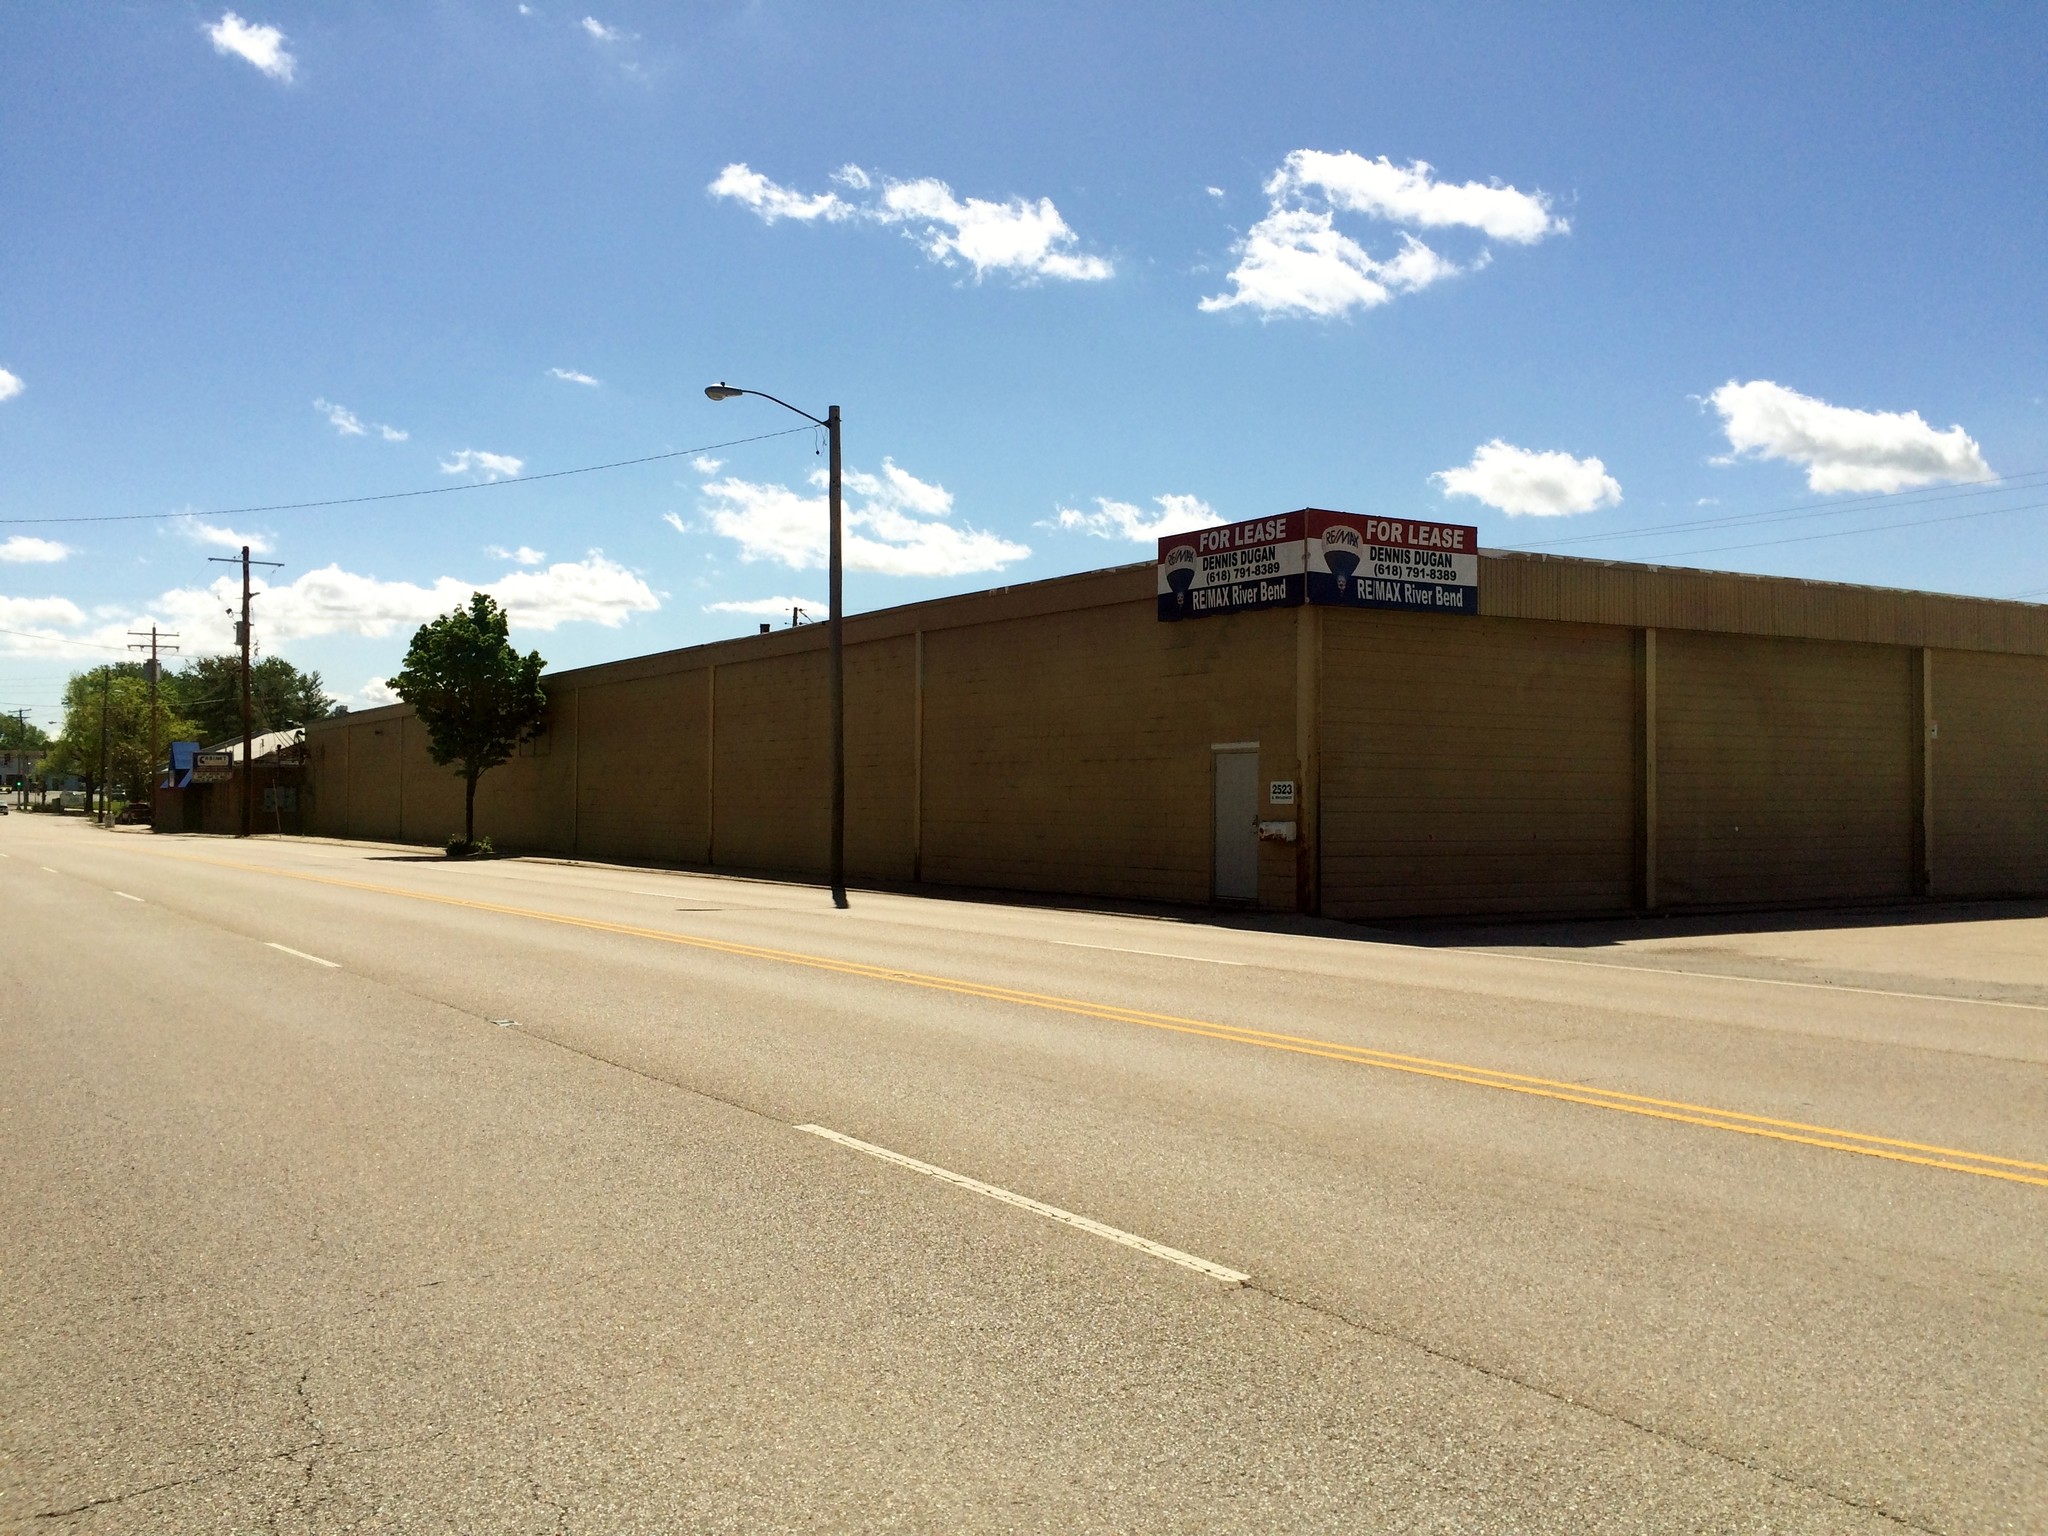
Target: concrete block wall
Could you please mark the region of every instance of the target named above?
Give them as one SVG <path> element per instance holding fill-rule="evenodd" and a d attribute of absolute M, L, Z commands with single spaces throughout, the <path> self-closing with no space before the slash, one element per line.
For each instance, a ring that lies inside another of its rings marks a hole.
<path fill-rule="evenodd" d="M 1320 609 L 1279 610 L 1159 624 L 1147 565 L 856 616 L 847 622 L 848 864 L 854 878 L 1205 903 L 1212 893 L 1215 747 L 1256 745 L 1260 783 L 1294 782 L 1298 801 L 1260 813 L 1298 826 L 1298 841 L 1259 845 L 1258 906 L 1352 917 L 1572 913 L 2048 891 L 2048 630 L 2028 605 L 1488 556 L 1481 587 L 1521 614 L 1465 618 Z M 824 630 L 803 628 L 551 675 L 547 733 L 481 782 L 477 824 L 502 847 L 594 858 L 820 876 L 827 866 L 829 771 Z M 461 826 L 461 782 L 427 760 L 420 726 L 395 707 L 320 725 L 309 734 L 308 831 L 435 844 Z"/>

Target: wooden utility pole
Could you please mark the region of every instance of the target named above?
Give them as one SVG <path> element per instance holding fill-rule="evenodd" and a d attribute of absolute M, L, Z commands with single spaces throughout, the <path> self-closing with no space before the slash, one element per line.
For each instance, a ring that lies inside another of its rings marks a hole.
<path fill-rule="evenodd" d="M 250 546 L 243 545 L 238 557 L 209 557 L 217 563 L 240 563 L 242 583 L 241 609 L 237 629 L 240 654 L 240 695 L 242 734 L 242 755 L 240 823 L 239 837 L 253 836 L 253 738 L 251 704 L 252 602 L 251 565 L 264 565 L 275 569 L 281 562 L 252 562 Z"/>
<path fill-rule="evenodd" d="M 149 721 L 150 743 L 149 772 L 151 819 L 153 825 L 155 792 L 159 778 L 158 761 L 159 753 L 158 688 L 161 669 L 159 655 L 160 639 L 176 639 L 176 633 L 160 637 L 157 626 L 153 624 L 149 632 L 147 645 L 150 655 L 145 667 L 145 676 L 149 685 Z M 146 647 L 138 641 L 130 645 L 130 649 L 141 650 Z M 162 648 L 175 652 L 180 649 L 173 644 Z M 141 631 L 130 631 L 131 636 L 140 636 Z"/>
<path fill-rule="evenodd" d="M 97 809 L 101 826 L 107 826 L 107 795 L 109 704 L 111 666 L 102 666 L 102 677 L 101 752 L 96 790 L 98 801 Z"/>

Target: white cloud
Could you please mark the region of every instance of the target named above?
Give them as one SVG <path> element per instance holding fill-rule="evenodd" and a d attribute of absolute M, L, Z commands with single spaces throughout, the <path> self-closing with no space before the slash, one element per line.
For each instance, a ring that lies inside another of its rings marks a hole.
<path fill-rule="evenodd" d="M 1029 549 L 990 533 L 951 523 L 953 498 L 942 486 L 922 481 L 885 459 L 881 475 L 852 470 L 843 477 L 848 500 L 845 511 L 844 556 L 847 568 L 906 576 L 944 576 L 994 570 L 1029 556 Z M 743 561 L 771 560 L 795 569 L 820 569 L 826 564 L 828 522 L 823 470 L 809 477 L 816 494 L 807 495 L 783 485 L 748 482 L 733 478 L 711 482 L 701 491 L 711 530 L 738 543 Z"/>
<path fill-rule="evenodd" d="M 409 432 L 381 423 L 367 424 L 347 407 L 319 398 L 313 402 L 313 407 L 324 415 L 342 436 L 365 436 L 372 426 L 383 440 L 389 442 L 403 442 L 409 439 Z"/>
<path fill-rule="evenodd" d="M 853 220 L 903 228 L 934 263 L 971 266 L 977 280 L 995 271 L 1028 281 L 1043 278 L 1094 282 L 1114 275 L 1109 259 L 1077 251 L 1078 238 L 1049 198 L 1014 197 L 1002 202 L 956 196 L 948 184 L 933 178 L 899 181 L 877 177 L 853 164 L 841 168 L 832 179 L 852 192 L 880 194 L 856 203 L 832 191 L 806 195 L 775 183 L 741 162 L 726 166 L 708 189 L 713 196 L 731 198 L 771 223 L 784 218 L 838 222 Z"/>
<path fill-rule="evenodd" d="M 821 619 L 829 616 L 829 610 L 823 602 L 796 596 L 772 596 L 758 599 L 715 602 L 704 606 L 702 611 L 709 613 L 730 613 L 751 615 L 767 618 L 788 617 L 794 609 L 801 609 L 807 619 Z"/>
<path fill-rule="evenodd" d="M 220 20 L 206 30 L 218 54 L 240 57 L 271 77 L 289 83 L 294 77 L 296 59 L 286 48 L 284 34 L 275 26 L 249 23 L 230 10 L 224 12 Z"/>
<path fill-rule="evenodd" d="M 16 375 L 4 368 L 0 368 L 0 402 L 11 400 L 22 394 L 25 388 L 24 382 Z"/>
<path fill-rule="evenodd" d="M 685 533 L 689 532 L 689 527 L 679 515 L 673 511 L 666 511 L 661 519 L 678 532 Z"/>
<path fill-rule="evenodd" d="M 352 694 L 342 696 L 340 701 L 354 708 L 375 708 L 401 702 L 395 690 L 386 678 L 374 677 L 366 680 L 364 684 Z"/>
<path fill-rule="evenodd" d="M 1059 508 L 1053 526 L 1106 539 L 1119 538 L 1146 544 L 1166 535 L 1219 525 L 1223 520 L 1208 504 L 1191 495 L 1166 494 L 1152 498 L 1159 510 L 1150 514 L 1134 504 L 1096 497 L 1097 512 L 1085 512 L 1071 508 Z"/>
<path fill-rule="evenodd" d="M 25 535 L 14 535 L 0 542 L 0 563 L 53 563 L 62 561 L 72 552 L 70 548 L 56 541 Z"/>
<path fill-rule="evenodd" d="M 1431 475 L 1446 495 L 1469 497 L 1510 515 L 1552 516 L 1586 512 L 1620 503 L 1623 490 L 1598 457 L 1578 458 L 1564 452 L 1526 450 L 1496 438 L 1477 449 L 1470 464 Z"/>
<path fill-rule="evenodd" d="M 80 641 L 59 631 L 83 625 L 87 615 L 72 601 L 56 596 L 37 598 L 0 595 L 0 655 L 54 657 L 77 661 L 82 654 Z M 113 643 L 125 646 L 125 636 Z M 103 653 L 101 659 L 111 659 L 111 653 Z"/>
<path fill-rule="evenodd" d="M 1223 188 L 1211 185 L 1205 188 L 1206 193 L 1213 199 L 1221 200 L 1225 198 L 1226 194 Z"/>
<path fill-rule="evenodd" d="M 1264 315 L 1304 315 L 1328 319 L 1385 303 L 1398 294 L 1418 291 L 1450 276 L 1483 268 L 1491 259 L 1484 248 L 1462 267 L 1403 229 L 1399 250 L 1382 259 L 1335 225 L 1338 213 L 1354 213 L 1395 225 L 1472 231 L 1496 240 L 1525 245 L 1569 230 L 1569 222 L 1551 213 L 1548 195 L 1497 184 L 1438 182 L 1426 161 L 1397 167 L 1384 157 L 1369 160 L 1357 154 L 1299 150 L 1290 153 L 1264 187 L 1269 209 L 1237 245 L 1230 292 L 1202 298 L 1199 308 L 1213 312 L 1246 306 Z"/>
<path fill-rule="evenodd" d="M 999 203 L 976 198 L 958 199 L 944 182 L 929 178 L 905 183 L 886 182 L 877 218 L 884 222 L 916 225 L 913 237 L 931 260 L 949 265 L 960 259 L 973 267 L 977 280 L 991 271 L 1075 281 L 1099 281 L 1113 276 L 1113 265 L 1102 257 L 1075 253 L 1077 238 L 1048 197 L 1032 201 L 1018 196 Z"/>
<path fill-rule="evenodd" d="M 607 25 L 588 15 L 581 20 L 581 28 L 592 38 L 601 42 L 610 43 L 621 41 L 624 35 L 619 29 Z"/>
<path fill-rule="evenodd" d="M 1464 227 L 1479 230 L 1493 239 L 1522 244 L 1534 243 L 1552 234 L 1569 232 L 1569 222 L 1551 213 L 1549 197 L 1542 192 L 1526 193 L 1506 184 L 1469 182 L 1455 185 L 1436 181 L 1429 163 L 1418 160 L 1405 167 L 1394 166 L 1385 156 L 1370 160 L 1356 154 L 1302 150 L 1291 153 L 1265 189 L 1270 197 L 1281 191 L 1319 191 L 1338 209 L 1362 213 L 1394 223 L 1426 228 Z"/>
<path fill-rule="evenodd" d="M 554 366 L 548 371 L 557 379 L 589 387 L 597 387 L 601 382 L 594 377 L 579 371 Z"/>
<path fill-rule="evenodd" d="M 700 473 L 707 475 L 715 474 L 724 467 L 724 461 L 707 455 L 700 455 L 692 460 L 692 467 Z"/>
<path fill-rule="evenodd" d="M 635 573 L 593 550 L 584 560 L 510 573 L 493 582 L 473 582 L 446 575 L 428 585 L 364 576 L 331 564 L 260 592 L 255 603 L 258 640 L 269 645 L 318 635 L 345 634 L 379 637 L 419 625 L 464 604 L 476 590 L 491 593 L 506 607 L 515 628 L 550 631 L 565 623 L 588 622 L 616 628 L 635 613 L 656 611 L 661 604 L 646 583 Z M 228 622 L 222 610 L 239 604 L 239 576 L 227 574 L 206 587 L 175 589 L 158 598 L 159 619 L 182 631 L 187 649 L 206 649 L 209 636 L 223 633 Z"/>
<path fill-rule="evenodd" d="M 314 408 L 324 414 L 342 436 L 360 436 L 365 434 L 366 428 L 359 418 L 345 407 L 328 401 L 323 398 L 317 398 L 313 403 Z"/>
<path fill-rule="evenodd" d="M 501 546 L 492 545 L 486 548 L 487 554 L 496 559 L 510 560 L 522 566 L 533 566 L 545 563 L 545 553 L 523 545 L 511 551 Z"/>
<path fill-rule="evenodd" d="M 1797 463 L 1805 468 L 1808 488 L 1816 492 L 1887 493 L 1933 483 L 1988 479 L 1993 475 L 1976 442 L 1958 425 L 1936 431 L 1916 412 L 1866 411 L 1832 405 L 1763 379 L 1740 383 L 1731 380 L 1707 397 L 1721 418 L 1733 459 L 1745 454 Z"/>
<path fill-rule="evenodd" d="M 734 163 L 726 166 L 708 188 L 711 195 L 736 200 L 769 224 L 783 219 L 840 221 L 854 216 L 854 208 L 831 192 L 807 196 L 783 187 L 754 171 L 744 163 Z"/>
<path fill-rule="evenodd" d="M 60 597 L 34 598 L 0 595 L 0 627 L 12 628 L 57 626 L 74 627 L 83 623 L 86 615 L 73 601 Z"/>
<path fill-rule="evenodd" d="M 236 552 L 246 544 L 254 555 L 268 554 L 273 548 L 271 540 L 263 535 L 238 532 L 224 525 L 211 524 L 197 518 L 182 519 L 179 525 L 180 531 L 195 542 Z"/>
<path fill-rule="evenodd" d="M 516 457 L 465 448 L 450 459 L 439 462 L 441 470 L 447 474 L 474 473 L 488 480 L 517 477 L 523 467 L 523 460 Z"/>

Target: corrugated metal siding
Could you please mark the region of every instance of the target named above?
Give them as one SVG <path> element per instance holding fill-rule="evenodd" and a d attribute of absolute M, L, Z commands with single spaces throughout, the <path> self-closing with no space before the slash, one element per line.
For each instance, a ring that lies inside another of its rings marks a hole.
<path fill-rule="evenodd" d="M 1915 706 L 1910 652 L 1903 649 L 1660 630 L 1658 637 L 1658 892 L 1661 905 L 1732 905 L 1906 896 L 1912 889 Z"/>
<path fill-rule="evenodd" d="M 1931 744 L 1934 785 L 1933 888 L 1938 896 L 2034 895 L 2048 890 L 2048 660 L 1939 650 L 1931 659 L 1936 736 Z"/>
<path fill-rule="evenodd" d="M 1625 910 L 1634 892 L 1635 773 L 1635 636 L 1621 628 L 1333 610 L 1325 618 L 1322 682 L 1322 887 L 1324 912 L 1338 916 Z"/>

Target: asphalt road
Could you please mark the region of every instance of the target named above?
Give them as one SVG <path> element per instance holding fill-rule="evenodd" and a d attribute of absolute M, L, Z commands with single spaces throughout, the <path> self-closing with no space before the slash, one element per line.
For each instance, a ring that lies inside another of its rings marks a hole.
<path fill-rule="evenodd" d="M 2048 919 L 2023 908 L 1745 931 L 1703 924 L 1399 935 L 1286 923 L 1227 924 L 857 892 L 846 914 L 808 887 L 543 861 L 460 863 L 369 844 L 154 837 L 17 814 L 0 821 L 0 1526 L 23 1531 L 848 1531 L 2039 1532 L 2048 1529 Z"/>

